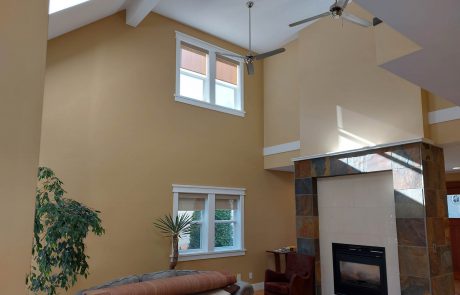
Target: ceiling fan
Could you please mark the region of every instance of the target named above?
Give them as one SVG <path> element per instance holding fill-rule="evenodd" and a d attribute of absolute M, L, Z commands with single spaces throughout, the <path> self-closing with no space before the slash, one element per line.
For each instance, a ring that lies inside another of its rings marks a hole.
<path fill-rule="evenodd" d="M 254 61 L 264 59 L 283 52 L 285 51 L 285 48 L 281 48 L 271 51 L 259 54 L 254 54 L 252 51 L 252 45 L 251 41 L 252 37 L 251 16 L 251 9 L 254 5 L 254 1 L 247 1 L 246 5 L 249 11 L 249 51 L 246 56 L 229 54 L 223 53 L 219 53 L 220 55 L 237 58 L 241 59 L 246 65 L 248 75 L 253 75 L 255 72 L 254 65 Z"/>
<path fill-rule="evenodd" d="M 335 20 L 341 18 L 346 20 L 352 23 L 365 27 L 370 27 L 373 25 L 368 21 L 366 20 L 344 11 L 348 4 L 349 0 L 342 0 L 339 2 L 335 0 L 335 3 L 331 5 L 329 11 L 320 14 L 300 21 L 291 24 L 288 26 L 292 27 L 312 21 L 318 19 L 328 16 L 332 16 Z"/>

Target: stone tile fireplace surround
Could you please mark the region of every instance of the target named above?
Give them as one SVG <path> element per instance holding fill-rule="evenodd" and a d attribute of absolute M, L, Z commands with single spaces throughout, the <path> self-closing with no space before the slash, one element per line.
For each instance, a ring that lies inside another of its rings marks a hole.
<path fill-rule="evenodd" d="M 320 262 L 318 202 L 317 179 L 325 177 L 342 176 L 385 171 L 392 171 L 395 206 L 396 227 L 398 246 L 401 295 L 429 294 L 436 295 L 454 295 L 454 284 L 447 212 L 443 149 L 424 142 L 411 143 L 395 145 L 318 157 L 295 159 L 295 182 L 297 230 L 297 240 L 298 252 L 316 256 L 316 275 L 317 295 L 332 295 L 321 293 L 321 271 Z"/>

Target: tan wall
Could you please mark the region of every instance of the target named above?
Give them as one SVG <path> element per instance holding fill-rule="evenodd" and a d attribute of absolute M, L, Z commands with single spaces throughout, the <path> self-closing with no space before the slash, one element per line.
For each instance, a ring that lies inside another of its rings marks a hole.
<path fill-rule="evenodd" d="M 264 61 L 264 137 L 264 143 L 266 147 L 277 145 L 299 140 L 299 107 L 300 87 L 298 62 L 299 58 L 299 42 L 295 40 L 285 46 L 287 52 L 270 58 Z"/>
<path fill-rule="evenodd" d="M 456 106 L 455 104 L 430 92 L 425 90 L 428 96 L 429 100 L 429 105 L 428 103 L 429 109 L 429 111 L 434 111 L 438 110 L 452 107 Z"/>
<path fill-rule="evenodd" d="M 376 60 L 378 65 L 381 65 L 385 63 L 404 56 L 412 53 L 421 49 L 421 47 L 385 23 L 384 22 L 373 28 L 376 47 Z"/>
<path fill-rule="evenodd" d="M 445 144 L 456 143 L 460 142 L 460 120 L 453 120 L 429 125 L 429 132 L 432 140 L 437 144 Z M 455 107 L 456 105 L 449 101 L 424 90 L 425 95 L 427 96 L 428 104 L 428 111 L 430 112 L 448 108 Z"/>
<path fill-rule="evenodd" d="M 338 21 L 328 18 L 324 18 L 301 31 L 299 35 L 300 68 L 300 117 L 301 155 L 310 155 L 358 147 L 371 143 L 380 144 L 423 137 L 423 126 L 420 88 L 378 67 L 376 63 L 376 43 L 373 29 L 367 29 L 351 24 Z M 373 17 L 353 3 L 349 8 L 351 12 L 368 19 Z"/>
<path fill-rule="evenodd" d="M 447 182 L 452 181 L 460 181 L 460 172 L 456 173 L 446 173 L 446 180 Z"/>
<path fill-rule="evenodd" d="M 268 155 L 264 157 L 264 168 L 267 169 L 281 168 L 282 169 L 289 166 L 293 169 L 293 163 L 292 159 L 296 158 L 300 156 L 300 150 L 296 150 L 294 151 L 286 152 L 274 154 L 272 155 Z"/>
<path fill-rule="evenodd" d="M 34 196 L 38 163 L 45 65 L 48 14 L 47 9 L 47 0 L 2 0 L 0 5 L 0 132 L 2 139 L 0 146 L 0 162 L 2 166 L 0 174 L 0 232 L 2 236 L 0 244 L 0 294 L 26 294 L 25 279 L 26 274 L 30 269 L 34 206 Z"/>
<path fill-rule="evenodd" d="M 102 211 L 102 219 L 107 231 L 102 238 L 88 237 L 91 276 L 86 280 L 81 280 L 69 294 L 76 290 L 124 275 L 162 270 L 168 267 L 169 241 L 158 234 L 152 227 L 153 220 L 172 211 L 172 184 L 210 185 L 247 188 L 245 219 L 246 256 L 179 263 L 179 269 L 224 269 L 236 273 L 241 272 L 244 280 L 248 280 L 248 272 L 254 272 L 254 282 L 262 282 L 264 269 L 274 260 L 264 250 L 295 243 L 295 219 L 293 177 L 288 173 L 264 171 L 263 166 L 263 65 L 257 64 L 256 75 L 245 78 L 245 108 L 247 115 L 243 118 L 175 102 L 173 97 L 175 86 L 175 29 L 226 48 L 243 53 L 242 49 L 152 13 L 135 29 L 125 25 L 124 13 L 120 13 L 48 42 L 49 43 L 45 95 L 42 144 L 40 163 L 54 169 L 63 180 L 69 196 Z"/>

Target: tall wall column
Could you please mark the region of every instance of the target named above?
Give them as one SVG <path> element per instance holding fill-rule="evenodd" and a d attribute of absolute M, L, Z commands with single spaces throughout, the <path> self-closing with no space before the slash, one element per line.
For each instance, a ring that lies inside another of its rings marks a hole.
<path fill-rule="evenodd" d="M 8 294 L 15 295 L 26 294 L 25 276 L 30 269 L 36 177 L 39 154 L 41 124 L 47 37 L 48 15 L 48 0 L 1 0 L 0 5 L 0 158 L 0 232 L 1 236 L 0 249 L 0 294 Z"/>

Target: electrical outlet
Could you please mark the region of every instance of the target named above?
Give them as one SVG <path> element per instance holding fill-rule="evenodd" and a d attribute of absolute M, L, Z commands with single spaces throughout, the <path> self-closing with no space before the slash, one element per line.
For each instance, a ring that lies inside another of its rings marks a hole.
<path fill-rule="evenodd" d="M 250 271 L 248 276 L 250 281 L 251 280 L 253 279 L 253 273 L 251 272 Z"/>
<path fill-rule="evenodd" d="M 241 273 L 237 273 L 237 281 L 241 281 Z"/>

